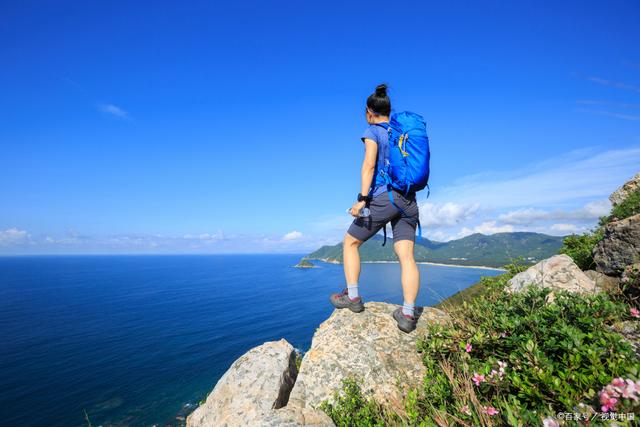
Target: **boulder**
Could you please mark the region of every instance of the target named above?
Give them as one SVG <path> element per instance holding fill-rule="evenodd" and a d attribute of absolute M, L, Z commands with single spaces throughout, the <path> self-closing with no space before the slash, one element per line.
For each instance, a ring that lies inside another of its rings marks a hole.
<path fill-rule="evenodd" d="M 609 197 L 609 199 L 614 206 L 619 204 L 627 198 L 629 194 L 633 192 L 640 187 L 640 172 L 634 176 L 634 177 L 619 188 L 613 193 Z"/>
<path fill-rule="evenodd" d="M 447 316 L 443 311 L 433 308 L 421 308 L 416 311 L 419 315 L 417 329 L 409 334 L 399 331 L 391 313 L 399 306 L 378 302 L 367 302 L 364 312 L 356 314 L 346 310 L 335 310 L 331 316 L 321 324 L 314 335 L 310 349 L 303 358 L 298 376 L 289 400 L 289 407 L 308 408 L 316 408 L 323 400 L 333 401 L 334 392 L 342 389 L 342 379 L 353 378 L 359 383 L 364 394 L 372 397 L 379 403 L 399 413 L 404 413 L 403 399 L 411 388 L 420 388 L 426 371 L 419 354 L 416 350 L 416 339 L 426 336 L 428 324 L 432 322 L 446 322 Z"/>
<path fill-rule="evenodd" d="M 568 255 L 557 255 L 539 262 L 525 271 L 515 275 L 510 281 L 506 291 L 513 292 L 518 292 L 522 291 L 531 285 L 539 286 L 545 288 L 550 288 L 554 290 L 562 290 L 577 293 L 582 293 L 597 292 L 596 285 L 592 279 L 585 275 Z"/>
<path fill-rule="evenodd" d="M 267 342 L 250 350 L 235 361 L 217 383 L 203 405 L 199 406 L 187 419 L 187 427 L 212 427 L 257 425 L 257 421 L 265 418 L 269 412 L 286 405 L 297 374 L 297 370 L 295 360 L 296 356 L 293 346 L 282 338 L 280 341 Z"/>
<path fill-rule="evenodd" d="M 609 276 L 594 270 L 589 270 L 584 272 L 586 276 L 590 278 L 595 284 L 598 291 L 617 292 L 619 289 L 620 282 L 620 278 Z"/>
<path fill-rule="evenodd" d="M 322 411 L 309 408 L 301 408 L 289 405 L 280 409 L 267 411 L 259 416 L 253 423 L 248 425 L 260 427 L 297 427 L 302 426 L 325 427 L 334 427 L 335 425 L 329 416 Z"/>
<path fill-rule="evenodd" d="M 605 274 L 613 276 L 620 276 L 628 265 L 640 262 L 640 213 L 628 218 L 612 222 L 605 227 L 605 231 L 603 239 L 597 244 L 594 250 L 594 258 L 598 271 Z"/>

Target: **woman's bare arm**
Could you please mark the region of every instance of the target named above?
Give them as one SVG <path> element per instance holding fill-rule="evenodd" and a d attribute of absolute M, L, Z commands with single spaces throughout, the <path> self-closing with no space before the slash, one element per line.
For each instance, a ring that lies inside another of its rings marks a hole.
<path fill-rule="evenodd" d="M 361 189 L 360 193 L 365 196 L 368 195 L 373 179 L 377 156 L 377 151 L 378 147 L 376 142 L 370 139 L 364 139 L 365 147 L 365 156 L 361 170 Z M 354 203 L 350 211 L 352 216 L 357 217 L 361 209 L 365 206 L 365 201 Z"/>
<path fill-rule="evenodd" d="M 374 172 L 376 164 L 378 146 L 376 142 L 370 139 L 366 138 L 364 141 L 365 145 L 365 157 L 362 165 L 361 174 L 361 179 L 362 183 L 361 188 L 361 194 L 367 196 L 372 184 Z"/>

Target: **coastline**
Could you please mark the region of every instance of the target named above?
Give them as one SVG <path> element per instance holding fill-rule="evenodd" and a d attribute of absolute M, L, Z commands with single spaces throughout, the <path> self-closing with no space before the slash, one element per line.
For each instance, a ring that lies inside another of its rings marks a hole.
<path fill-rule="evenodd" d="M 423 264 L 439 266 L 460 268 L 464 268 L 479 269 L 501 271 L 506 271 L 506 269 L 502 268 L 485 266 L 467 265 L 450 264 L 430 262 L 422 261 L 417 262 L 417 264 Z M 343 264 L 335 260 L 323 259 L 314 259 L 314 260 L 332 264 Z M 398 263 L 398 261 L 360 261 L 363 263 L 369 263 L 373 264 L 378 263 Z"/>
<path fill-rule="evenodd" d="M 431 262 L 417 262 L 417 264 L 426 264 L 438 266 L 452 267 L 463 268 L 482 269 L 489 270 L 503 271 L 503 272 L 508 270 L 502 268 L 485 266 L 467 265 L 448 264 Z"/>

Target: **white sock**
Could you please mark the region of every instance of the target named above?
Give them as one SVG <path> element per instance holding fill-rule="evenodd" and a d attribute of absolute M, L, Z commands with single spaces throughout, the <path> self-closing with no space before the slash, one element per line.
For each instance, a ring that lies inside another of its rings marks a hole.
<path fill-rule="evenodd" d="M 352 285 L 347 285 L 348 293 L 349 298 L 352 299 L 356 298 L 359 296 L 358 289 L 358 284 L 350 284 Z"/>
<path fill-rule="evenodd" d="M 404 315 L 408 315 L 412 317 L 414 317 L 415 303 L 408 303 L 405 301 L 402 308 L 402 312 Z"/>

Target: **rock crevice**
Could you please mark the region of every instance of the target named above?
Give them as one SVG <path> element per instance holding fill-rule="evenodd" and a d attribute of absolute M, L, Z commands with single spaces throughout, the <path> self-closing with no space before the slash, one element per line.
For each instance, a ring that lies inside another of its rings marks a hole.
<path fill-rule="evenodd" d="M 280 341 L 267 342 L 250 350 L 235 361 L 221 378 L 207 398 L 204 404 L 198 407 L 187 419 L 187 427 L 202 427 L 248 425 L 252 425 L 256 419 L 264 418 L 265 414 L 286 405 L 297 375 L 297 370 L 295 360 L 296 355 L 293 346 L 282 338 Z"/>
<path fill-rule="evenodd" d="M 334 310 L 331 316 L 320 325 L 313 337 L 311 348 L 304 356 L 299 372 L 296 368 L 294 348 L 285 340 L 266 343 L 252 349 L 235 361 L 218 382 L 204 404 L 197 408 L 187 419 L 187 427 L 247 426 L 333 426 L 331 419 L 317 408 L 324 400 L 332 402 L 335 392 L 341 391 L 343 379 L 356 378 L 364 393 L 381 404 L 398 413 L 404 413 L 403 400 L 410 389 L 420 387 L 426 370 L 416 349 L 416 339 L 427 335 L 428 325 L 433 322 L 445 322 L 449 319 L 443 311 L 433 308 L 420 308 L 417 329 L 408 335 L 398 329 L 392 315 L 397 306 L 379 302 L 365 303 L 365 311 L 357 314 L 344 310 Z"/>

